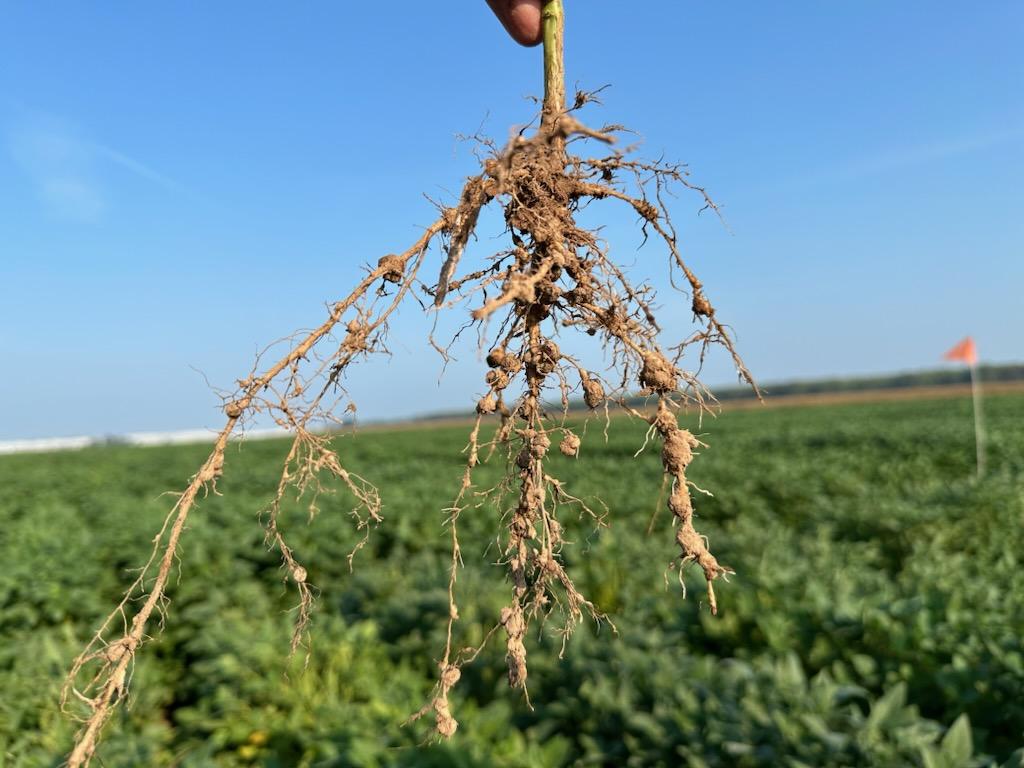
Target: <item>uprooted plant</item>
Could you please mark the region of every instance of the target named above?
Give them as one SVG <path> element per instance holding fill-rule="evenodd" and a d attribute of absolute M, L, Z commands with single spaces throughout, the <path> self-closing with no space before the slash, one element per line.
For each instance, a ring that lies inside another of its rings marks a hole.
<path fill-rule="evenodd" d="M 180 495 L 154 542 L 151 558 L 71 668 L 63 697 L 67 708 L 85 707 L 69 766 L 89 764 L 104 725 L 125 693 L 129 672 L 156 611 L 160 620 L 168 599 L 168 583 L 186 521 L 201 495 L 216 491 L 230 437 L 254 414 L 268 414 L 294 438 L 265 519 L 268 544 L 277 548 L 300 597 L 292 651 L 303 641 L 313 600 L 307 574 L 277 525 L 281 503 L 290 488 L 316 496 L 323 478 L 335 478 L 359 500 L 353 519 L 364 538 L 382 519 L 382 501 L 372 484 L 346 469 L 322 424 L 342 422 L 343 378 L 350 364 L 384 350 L 388 321 L 399 306 L 419 291 L 430 296 L 428 311 L 440 311 L 471 302 L 471 319 L 487 342 L 486 394 L 478 400 L 460 487 L 445 516 L 451 544 L 447 638 L 434 695 L 414 718 L 433 712 L 437 734 L 451 736 L 457 727 L 448 698 L 462 671 L 482 648 L 456 649 L 456 580 L 461 560 L 458 530 L 460 513 L 487 498 L 502 513 L 502 552 L 511 585 L 511 597 L 487 636 L 504 633 L 510 686 L 527 689 L 527 629 L 556 609 L 564 613 L 566 638 L 585 616 L 604 620 L 599 608 L 579 592 L 562 563 L 563 536 L 559 516 L 568 506 L 602 519 L 546 470 L 551 450 L 575 457 L 582 441 L 565 419 L 574 392 L 593 410 L 617 407 L 650 424 L 648 438 L 660 438 L 664 471 L 672 486 L 668 506 L 675 520 L 676 566 L 696 563 L 706 579 L 709 606 L 717 611 L 713 582 L 730 571 L 716 560 L 695 528 L 687 468 L 699 443 L 677 420 L 681 407 L 704 407 L 711 395 L 681 363 L 687 353 L 702 362 L 709 345 L 721 344 L 730 352 L 741 377 L 754 385 L 698 279 L 683 260 L 664 199 L 671 188 L 681 186 L 698 192 L 704 206 L 717 210 L 702 188 L 690 184 L 685 166 L 636 160 L 628 152 L 609 149 L 594 157 L 575 147 L 610 147 L 620 127 L 587 128 L 575 116 L 595 95 L 582 92 L 567 106 L 564 88 L 561 0 L 548 0 L 544 9 L 545 95 L 539 128 L 530 135 L 520 131 L 503 149 L 491 145 L 480 174 L 467 180 L 456 205 L 442 208 L 439 217 L 405 252 L 383 256 L 347 297 L 333 304 L 323 325 L 292 341 L 288 353 L 261 373 L 254 370 L 225 400 L 226 421 L 209 456 Z M 697 330 L 667 347 L 656 318 L 651 286 L 633 284 L 611 258 L 596 232 L 577 226 L 576 215 L 584 205 L 607 199 L 630 207 L 638 216 L 644 233 L 666 247 L 674 284 L 689 294 Z M 480 269 L 460 274 L 459 265 L 484 206 L 502 206 L 509 243 Z M 575 330 L 597 338 L 605 348 L 610 366 L 600 374 L 561 349 L 556 339 Z M 505 481 L 490 490 L 477 489 L 473 469 L 495 452 L 508 463 Z M 420 280 L 433 246 L 445 257 L 435 285 Z M 649 397 L 650 409 L 637 409 L 626 397 L 638 389 Z M 482 437 L 485 422 L 497 421 L 493 437 Z M 561 408 L 546 405 L 550 392 L 558 392 Z"/>

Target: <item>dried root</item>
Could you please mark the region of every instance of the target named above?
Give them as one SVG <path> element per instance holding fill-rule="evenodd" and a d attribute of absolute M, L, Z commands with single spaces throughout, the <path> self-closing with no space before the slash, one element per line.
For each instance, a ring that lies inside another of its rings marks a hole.
<path fill-rule="evenodd" d="M 288 577 L 297 585 L 301 599 L 293 651 L 308 620 L 312 596 L 305 571 L 287 545 L 278 525 L 278 508 L 288 487 L 312 494 L 311 511 L 315 511 L 315 501 L 323 471 L 341 480 L 360 504 L 353 512 L 360 530 L 380 521 L 380 501 L 374 488 L 346 470 L 324 436 L 312 433 L 312 425 L 341 424 L 337 405 L 343 394 L 339 379 L 352 361 L 382 350 L 387 320 L 411 289 L 431 243 L 445 227 L 438 220 L 404 254 L 382 258 L 346 298 L 333 304 L 328 317 L 319 327 L 294 342 L 289 351 L 260 374 L 252 374 L 239 382 L 237 391 L 224 394 L 226 423 L 217 437 L 211 453 L 183 491 L 154 541 L 151 556 L 114 610 L 106 618 L 81 654 L 75 659 L 62 691 L 61 707 L 83 722 L 67 764 L 71 768 L 88 765 L 95 753 L 100 732 L 116 706 L 124 697 L 130 670 L 138 649 L 149 639 L 147 628 L 155 612 L 161 620 L 168 602 L 167 588 L 187 519 L 203 495 L 217 492 L 216 481 L 224 472 L 227 443 L 246 418 L 268 412 L 278 424 L 292 431 L 296 439 L 282 470 L 278 493 L 270 506 L 267 527 L 267 541 L 280 549 Z M 382 284 L 398 284 L 398 290 L 388 295 Z M 350 317 L 340 338 L 334 335 L 345 318 Z M 141 602 L 131 618 L 128 612 Z"/>
<path fill-rule="evenodd" d="M 718 612 L 712 582 L 730 570 L 719 564 L 693 526 L 693 507 L 686 473 L 699 442 L 678 424 L 677 413 L 686 406 L 706 408 L 710 397 L 695 376 L 679 365 L 694 350 L 697 371 L 712 343 L 726 347 L 742 377 L 754 385 L 699 281 L 683 259 L 664 199 L 673 185 L 696 190 L 707 207 L 716 208 L 704 190 L 689 183 L 685 166 L 638 161 L 618 150 L 594 158 L 573 153 L 575 146 L 612 145 L 617 129 L 590 130 L 574 114 L 595 96 L 580 92 L 569 110 L 557 89 L 546 98 L 541 126 L 532 136 L 518 135 L 501 151 L 492 147 L 481 174 L 467 180 L 456 206 L 442 209 L 439 217 L 407 251 L 382 257 L 347 298 L 334 304 L 322 326 L 297 339 L 277 362 L 239 382 L 238 390 L 224 395 L 226 422 L 208 458 L 180 496 L 155 542 L 150 560 L 74 664 L 64 689 L 63 703 L 84 721 L 67 764 L 73 768 L 90 763 L 102 728 L 124 695 L 132 661 L 149 636 L 148 625 L 166 608 L 169 577 L 188 516 L 201 496 L 214 491 L 224 469 L 227 441 L 245 420 L 258 413 L 269 414 L 295 437 L 265 517 L 267 543 L 281 552 L 286 580 L 296 584 L 300 601 L 292 651 L 302 644 L 313 596 L 307 573 L 281 531 L 280 505 L 290 492 L 307 499 L 313 514 L 326 477 L 346 489 L 357 502 L 352 514 L 363 545 L 371 528 L 382 521 L 382 503 L 374 486 L 347 470 L 324 429 L 344 424 L 344 374 L 352 363 L 384 350 L 388 318 L 416 287 L 430 296 L 431 311 L 466 303 L 489 352 L 461 485 L 446 515 L 451 544 L 447 638 L 432 699 L 413 719 L 433 712 L 436 734 L 450 738 L 458 727 L 448 699 L 465 666 L 484 648 L 455 649 L 454 634 L 459 615 L 455 590 L 461 559 L 457 522 L 465 508 L 491 503 L 504 510 L 501 550 L 510 585 L 509 601 L 483 642 L 504 635 L 509 685 L 525 692 L 528 678 L 527 638 L 531 625 L 559 612 L 563 643 L 585 617 L 600 622 L 607 618 L 577 589 L 562 563 L 563 534 L 559 516 L 567 507 L 603 526 L 606 518 L 575 497 L 546 469 L 551 450 L 578 457 L 582 438 L 564 425 L 574 392 L 591 411 L 616 405 L 647 422 L 661 441 L 664 472 L 673 484 L 668 506 L 674 518 L 680 566 L 696 562 L 706 578 L 711 611 Z M 597 200 L 626 204 L 638 215 L 641 229 L 665 247 L 671 269 L 684 278 L 679 287 L 688 292 L 698 331 L 666 349 L 648 284 L 632 285 L 594 232 L 577 226 L 576 213 Z M 490 204 L 502 206 L 509 243 L 482 267 L 461 275 L 458 271 L 482 209 Z M 613 377 L 599 375 L 561 350 L 559 335 L 576 330 L 596 339 L 606 351 Z M 472 476 L 484 450 L 505 456 L 507 479 L 492 490 L 477 491 Z M 434 241 L 440 241 L 444 259 L 433 287 L 417 278 Z M 626 398 L 638 390 L 658 402 L 653 416 L 636 410 Z M 501 420 L 491 441 L 481 442 L 482 423 L 495 415 Z M 551 414 L 544 398 L 550 390 L 560 393 L 561 407 Z"/>
<path fill-rule="evenodd" d="M 460 559 L 455 523 L 466 505 L 479 452 L 479 417 L 500 412 L 502 420 L 491 446 L 503 447 L 517 492 L 507 513 L 503 550 L 511 587 L 510 600 L 491 631 L 504 634 L 509 685 L 526 691 L 528 672 L 526 641 L 531 624 L 558 610 L 564 618 L 563 642 L 586 616 L 598 622 L 607 619 L 576 587 L 561 562 L 562 528 L 557 515 L 560 505 L 570 504 L 594 514 L 545 471 L 546 458 L 555 445 L 563 455 L 578 456 L 582 438 L 562 425 L 570 403 L 567 393 L 577 391 L 591 410 L 616 403 L 649 423 L 662 442 L 663 466 L 674 487 L 667 505 L 675 518 L 680 567 L 695 562 L 706 575 L 711 612 L 718 612 L 712 582 L 731 571 L 719 564 L 695 529 L 686 471 L 698 441 L 678 424 L 676 413 L 687 405 L 706 408 L 709 395 L 694 376 L 678 366 L 687 350 L 696 347 L 701 362 L 710 343 L 722 343 L 733 356 L 740 374 L 753 383 L 695 275 L 682 260 L 667 211 L 662 202 L 663 193 L 673 182 L 688 186 L 682 166 L 642 163 L 619 153 L 597 159 L 577 157 L 567 150 L 581 137 L 612 143 L 611 132 L 586 129 L 569 111 L 552 116 L 532 138 L 518 137 L 484 163 L 485 174 L 468 182 L 457 212 L 444 211 L 446 221 L 476 221 L 479 207 L 496 201 L 503 206 L 511 248 L 493 255 L 491 267 L 455 278 L 462 253 L 461 238 L 451 243 L 434 295 L 443 307 L 482 296 L 471 317 L 482 325 L 497 317 L 498 332 L 487 355 L 486 392 L 477 404 L 478 418 L 461 489 L 448 517 L 453 537 L 453 575 Z M 672 347 L 671 356 L 660 344 L 661 331 L 653 307 L 653 292 L 647 285 L 634 286 L 611 260 L 595 234 L 577 226 L 574 215 L 584 204 L 605 198 L 625 202 L 641 215 L 643 227 L 657 234 L 687 281 L 695 317 L 703 328 Z M 451 589 L 449 631 L 433 701 L 415 717 L 434 711 L 436 733 L 446 737 L 457 727 L 448 698 L 462 665 L 479 654 L 481 647 L 454 652 L 451 630 L 459 612 Z M 562 351 L 556 339 L 566 329 L 580 329 L 597 338 L 610 353 L 619 382 L 611 385 Z M 626 396 L 637 390 L 657 398 L 657 411 L 648 417 L 627 405 Z M 552 387 L 562 392 L 562 409 L 548 414 L 543 393 Z M 522 394 L 506 406 L 507 392 L 518 385 Z M 582 94 L 576 103 L 591 100 Z"/>

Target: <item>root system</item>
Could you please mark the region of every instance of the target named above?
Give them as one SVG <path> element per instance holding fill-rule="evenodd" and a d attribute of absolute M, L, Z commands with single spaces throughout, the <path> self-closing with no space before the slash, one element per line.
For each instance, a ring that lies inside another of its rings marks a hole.
<path fill-rule="evenodd" d="M 72 666 L 64 691 L 64 705 L 83 721 L 68 763 L 74 768 L 91 762 L 101 730 L 124 695 L 133 661 L 168 601 L 168 581 L 187 519 L 203 495 L 216 491 L 229 439 L 254 414 L 268 414 L 294 436 L 275 495 L 264 515 L 268 543 L 280 552 L 300 602 L 292 649 L 300 647 L 314 598 L 305 571 L 278 526 L 279 508 L 290 488 L 308 495 L 314 508 L 323 479 L 339 480 L 359 503 L 351 514 L 361 542 L 382 519 L 382 501 L 373 485 L 347 470 L 328 434 L 313 427 L 342 420 L 346 408 L 343 379 L 350 364 L 384 351 L 388 319 L 403 302 L 418 293 L 429 295 L 428 312 L 470 306 L 470 321 L 487 341 L 486 370 L 460 487 L 445 514 L 451 545 L 447 638 L 432 699 L 413 719 L 432 713 L 437 734 L 450 738 L 458 728 L 450 698 L 464 667 L 483 648 L 457 649 L 457 581 L 461 560 L 458 530 L 460 513 L 488 497 L 500 513 L 502 559 L 509 578 L 509 597 L 485 642 L 498 635 L 505 641 L 509 685 L 525 692 L 528 679 L 527 637 L 531 626 L 557 610 L 564 618 L 564 638 L 586 618 L 604 622 L 607 618 L 575 585 L 561 558 L 564 541 L 559 516 L 569 509 L 603 520 L 547 470 L 552 450 L 576 457 L 582 439 L 565 424 L 571 397 L 576 396 L 604 417 L 615 407 L 649 423 L 649 438 L 660 440 L 664 471 L 672 486 L 667 505 L 675 520 L 676 565 L 695 563 L 705 575 L 711 612 L 717 611 L 713 581 L 727 573 L 693 525 L 693 505 L 686 473 L 699 441 L 677 422 L 682 407 L 705 408 L 711 396 L 683 363 L 684 355 L 700 364 L 711 344 L 725 346 L 744 380 L 754 383 L 697 277 L 683 259 L 665 201 L 672 187 L 694 190 L 705 207 L 718 210 L 703 189 L 691 183 L 684 165 L 644 161 L 614 147 L 620 127 L 587 128 L 576 116 L 596 95 L 580 92 L 567 106 L 562 83 L 562 3 L 553 0 L 545 6 L 546 92 L 540 125 L 533 133 L 519 132 L 505 147 L 489 146 L 480 174 L 467 179 L 454 207 L 442 207 L 436 221 L 404 252 L 383 256 L 347 297 L 334 303 L 321 327 L 291 340 L 288 352 L 276 362 L 242 380 L 225 401 L 226 422 L 210 454 L 179 497 L 136 580 Z M 656 317 L 652 287 L 630 282 L 595 232 L 576 224 L 579 210 L 597 200 L 627 206 L 636 214 L 641 230 L 665 249 L 676 287 L 688 295 L 697 330 L 669 342 Z M 507 247 L 492 255 L 481 270 L 459 272 L 483 207 L 500 206 L 506 226 Z M 563 350 L 559 340 L 572 333 L 584 333 L 602 343 L 610 366 L 601 374 Z M 489 491 L 476 488 L 474 469 L 495 452 L 508 465 L 505 481 Z M 435 251 L 444 257 L 434 284 L 420 278 Z M 627 398 L 638 391 L 648 396 L 649 409 L 637 409 Z M 481 435 L 492 419 L 499 423 L 488 440 Z M 558 392 L 558 409 L 545 405 Z"/>

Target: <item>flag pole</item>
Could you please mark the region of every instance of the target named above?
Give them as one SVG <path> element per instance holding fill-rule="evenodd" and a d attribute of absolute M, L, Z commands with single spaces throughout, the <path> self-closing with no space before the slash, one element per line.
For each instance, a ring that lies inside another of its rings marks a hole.
<path fill-rule="evenodd" d="M 970 371 L 976 443 L 977 476 L 979 480 L 984 474 L 986 461 L 985 450 L 985 434 L 982 401 L 981 383 L 977 370 L 977 362 L 972 362 L 969 367 Z"/>

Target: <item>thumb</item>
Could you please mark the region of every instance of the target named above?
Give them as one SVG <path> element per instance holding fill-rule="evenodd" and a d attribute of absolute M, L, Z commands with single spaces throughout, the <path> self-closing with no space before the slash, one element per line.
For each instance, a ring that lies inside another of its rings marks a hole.
<path fill-rule="evenodd" d="M 542 0 L 487 0 L 489 5 L 509 33 L 518 43 L 528 46 L 534 46 L 541 42 L 542 37 L 541 24 L 541 10 Z"/>

